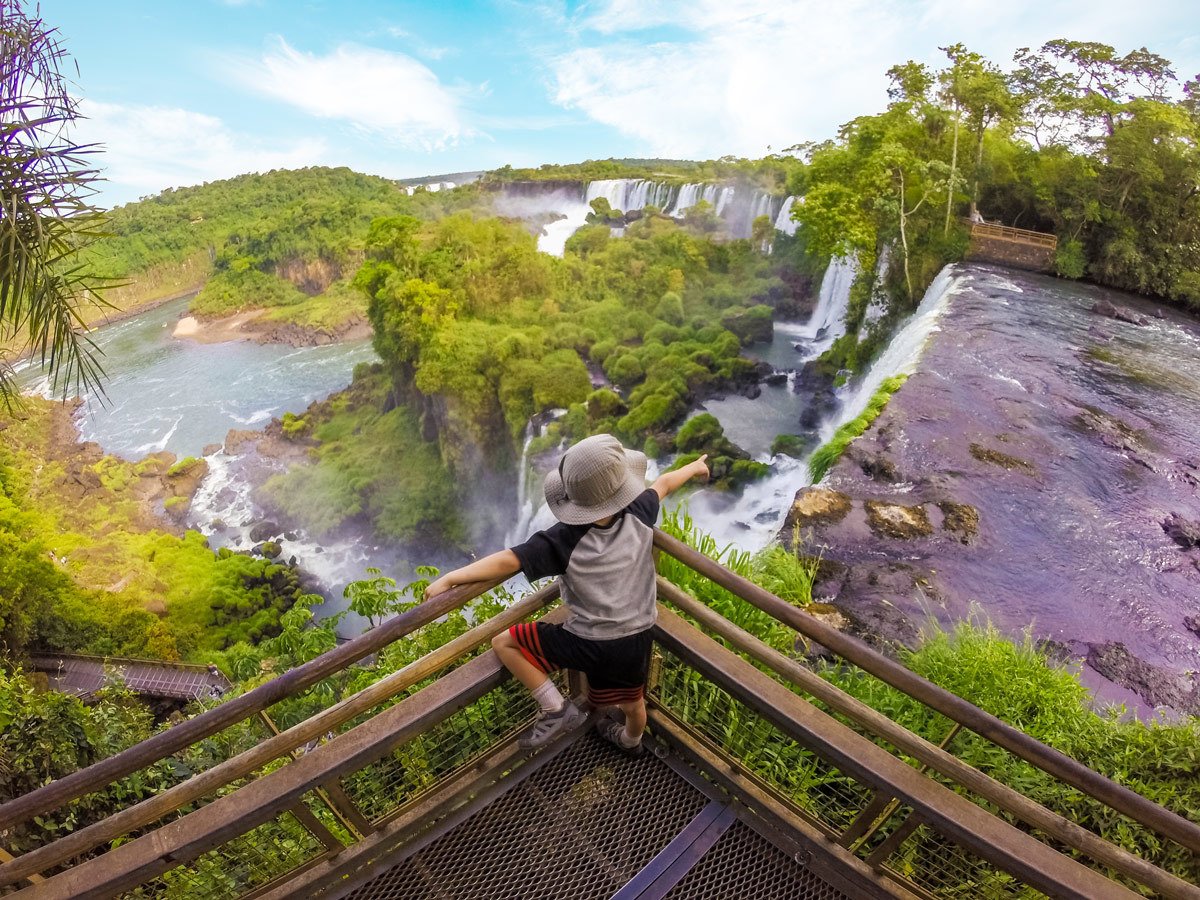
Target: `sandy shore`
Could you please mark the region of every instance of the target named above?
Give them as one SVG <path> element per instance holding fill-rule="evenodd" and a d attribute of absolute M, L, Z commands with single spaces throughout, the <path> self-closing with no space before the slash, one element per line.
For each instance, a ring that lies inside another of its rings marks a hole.
<path fill-rule="evenodd" d="M 257 335 L 244 327 L 262 315 L 264 310 L 252 310 L 227 317 L 202 321 L 193 316 L 184 316 L 178 322 L 173 332 L 173 337 L 192 340 L 202 343 L 216 343 L 239 340 L 257 339 Z"/>

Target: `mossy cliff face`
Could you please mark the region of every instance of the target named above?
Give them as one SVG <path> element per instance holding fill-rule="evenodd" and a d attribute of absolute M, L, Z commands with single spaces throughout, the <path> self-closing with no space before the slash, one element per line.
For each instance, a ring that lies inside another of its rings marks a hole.
<path fill-rule="evenodd" d="M 945 624 L 970 617 L 975 606 L 1013 636 L 1031 624 L 1036 638 L 1054 640 L 1068 656 L 1087 665 L 1103 700 L 1124 701 L 1145 714 L 1157 706 L 1200 712 L 1200 692 L 1188 670 L 1200 669 L 1200 638 L 1186 626 L 1200 590 L 1200 548 L 1189 541 L 1187 525 L 1200 520 L 1200 365 L 1189 350 L 1200 338 L 1200 323 L 1181 315 L 1158 321 L 1152 343 L 1145 340 L 1146 326 L 1106 320 L 1110 355 L 1127 361 L 1123 367 L 1084 352 L 1098 317 L 1091 310 L 1102 290 L 1069 287 L 1055 279 L 975 268 L 952 299 L 914 374 L 866 431 L 851 443 L 820 485 L 799 493 L 779 538 L 789 545 L 797 534 L 806 553 L 821 553 L 825 564 L 814 597 L 832 601 L 868 639 L 912 644 L 930 613 Z M 1162 369 L 1170 358 L 1172 375 L 1152 385 L 1127 373 Z M 1125 296 L 1120 301 L 1141 312 L 1146 305 Z"/>
<path fill-rule="evenodd" d="M 79 444 L 71 407 L 29 398 L 18 416 L 0 416 L 0 541 L 7 564 L 0 573 L 0 630 L 11 652 L 29 646 L 72 651 L 171 659 L 201 657 L 241 639 L 256 639 L 278 630 L 278 618 L 301 594 L 297 577 L 290 569 L 241 556 L 213 554 L 201 534 L 184 530 L 180 522 L 206 468 L 205 461 L 157 453 L 135 463 L 105 455 L 95 443 Z"/>

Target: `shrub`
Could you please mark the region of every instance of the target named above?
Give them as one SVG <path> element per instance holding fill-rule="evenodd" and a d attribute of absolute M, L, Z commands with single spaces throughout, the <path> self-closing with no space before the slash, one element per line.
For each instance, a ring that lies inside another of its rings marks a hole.
<path fill-rule="evenodd" d="M 835 433 L 829 442 L 816 450 L 809 461 L 809 470 L 812 483 L 819 483 L 853 440 L 863 434 L 883 411 L 892 395 L 907 379 L 906 375 L 886 379 L 870 400 L 866 408 L 854 419 L 841 426 Z"/>

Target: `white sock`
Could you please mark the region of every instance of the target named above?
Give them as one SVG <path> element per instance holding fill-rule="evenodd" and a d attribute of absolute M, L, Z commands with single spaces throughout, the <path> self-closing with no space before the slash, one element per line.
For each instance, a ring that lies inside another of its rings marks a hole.
<path fill-rule="evenodd" d="M 631 735 L 627 724 L 619 736 L 620 743 L 625 747 L 631 749 L 639 744 L 641 739 L 640 735 L 635 737 Z"/>
<path fill-rule="evenodd" d="M 546 679 L 542 684 L 531 692 L 533 698 L 543 711 L 553 713 L 561 710 L 565 702 L 564 698 L 552 680 Z"/>

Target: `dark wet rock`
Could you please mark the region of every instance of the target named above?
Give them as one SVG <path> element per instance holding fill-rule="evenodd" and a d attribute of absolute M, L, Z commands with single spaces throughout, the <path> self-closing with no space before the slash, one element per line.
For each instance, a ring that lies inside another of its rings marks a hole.
<path fill-rule="evenodd" d="M 280 533 L 281 529 L 277 523 L 269 521 L 265 521 L 257 524 L 249 531 L 249 538 L 251 542 L 258 543 L 262 542 Z"/>
<path fill-rule="evenodd" d="M 840 399 L 832 389 L 827 389 L 814 394 L 801 413 L 798 422 L 801 427 L 807 430 L 815 430 L 826 420 L 839 410 L 842 404 Z"/>
<path fill-rule="evenodd" d="M 923 505 L 907 506 L 875 500 L 867 500 L 863 503 L 867 514 L 868 524 L 877 535 L 904 540 L 927 536 L 933 533 L 933 527 Z"/>
<path fill-rule="evenodd" d="M 1183 619 L 1184 626 L 1195 634 L 1200 638 L 1200 616 L 1188 616 Z"/>
<path fill-rule="evenodd" d="M 969 448 L 971 455 L 979 461 L 986 462 L 1011 470 L 1018 470 L 1030 475 L 1035 475 L 1038 470 L 1030 463 L 1021 459 L 984 446 L 978 443 L 971 443 Z"/>
<path fill-rule="evenodd" d="M 809 487 L 798 492 L 784 522 L 783 531 L 784 535 L 790 535 L 797 526 L 802 529 L 821 524 L 827 524 L 839 522 L 850 512 L 852 504 L 849 496 L 841 492 L 823 487 Z"/>
<path fill-rule="evenodd" d="M 1087 663 L 1104 677 L 1136 693 L 1152 706 L 1168 707 L 1185 713 L 1200 714 L 1200 684 L 1193 673 L 1176 672 L 1147 662 L 1134 656 L 1122 642 L 1109 642 L 1088 644 Z"/>
<path fill-rule="evenodd" d="M 1172 513 L 1161 524 L 1164 532 L 1181 547 L 1185 549 L 1200 546 L 1200 522 L 1191 521 L 1176 513 Z"/>
<path fill-rule="evenodd" d="M 771 510 L 767 510 L 756 515 L 753 519 L 757 522 L 765 524 L 775 521 L 776 513 Z"/>
<path fill-rule="evenodd" d="M 964 544 L 970 543 L 978 533 L 979 523 L 979 511 L 971 505 L 958 503 L 950 501 L 942 501 L 937 504 L 943 514 L 943 530 L 954 535 Z"/>
<path fill-rule="evenodd" d="M 1158 319 L 1165 319 L 1165 314 L 1161 308 L 1156 308 L 1153 313 L 1154 317 Z"/>
<path fill-rule="evenodd" d="M 761 396 L 762 390 L 761 386 L 757 384 L 753 384 L 745 387 L 742 391 L 742 395 L 752 400 Z"/>
<path fill-rule="evenodd" d="M 298 538 L 298 533 L 294 531 L 286 531 L 283 536 L 285 540 L 292 541 L 296 541 Z"/>
<path fill-rule="evenodd" d="M 1048 659 L 1061 664 L 1069 664 L 1075 659 L 1075 655 L 1067 644 L 1052 638 L 1047 638 L 1037 641 L 1036 646 L 1037 650 L 1047 657 Z"/>
<path fill-rule="evenodd" d="M 260 555 L 268 559 L 275 559 L 281 554 L 281 547 L 277 542 L 271 541 L 266 541 L 259 544 L 253 548 L 254 555 Z"/>
<path fill-rule="evenodd" d="M 779 435 L 774 439 L 770 448 L 772 455 L 783 454 L 798 459 L 803 458 L 812 449 L 819 439 L 817 435 L 812 433 L 804 435 Z"/>
<path fill-rule="evenodd" d="M 294 568 L 297 566 L 297 559 L 296 555 L 291 555 L 287 563 L 289 567 Z"/>
<path fill-rule="evenodd" d="M 896 463 L 883 452 L 873 452 L 859 448 L 852 444 L 846 454 L 859 465 L 862 472 L 873 480 L 893 483 L 900 482 L 902 478 Z"/>
<path fill-rule="evenodd" d="M 905 563 L 885 562 L 844 567 L 837 580 L 829 579 L 822 585 L 827 589 L 818 596 L 830 597 L 830 601 L 850 622 L 849 631 L 875 646 L 885 650 L 900 646 L 913 648 L 920 644 L 920 631 L 912 619 L 901 610 L 900 605 L 911 605 L 912 596 L 936 597 L 937 593 L 925 576 Z M 837 588 L 834 593 L 828 588 Z"/>
<path fill-rule="evenodd" d="M 764 378 L 764 384 L 771 386 L 779 386 L 785 384 L 787 380 L 787 372 L 781 371 L 775 371 Z"/>
<path fill-rule="evenodd" d="M 1098 300 L 1092 307 L 1092 312 L 1113 319 L 1140 326 L 1149 325 L 1149 320 L 1145 317 L 1140 315 L 1125 307 L 1119 307 L 1106 300 Z"/>

